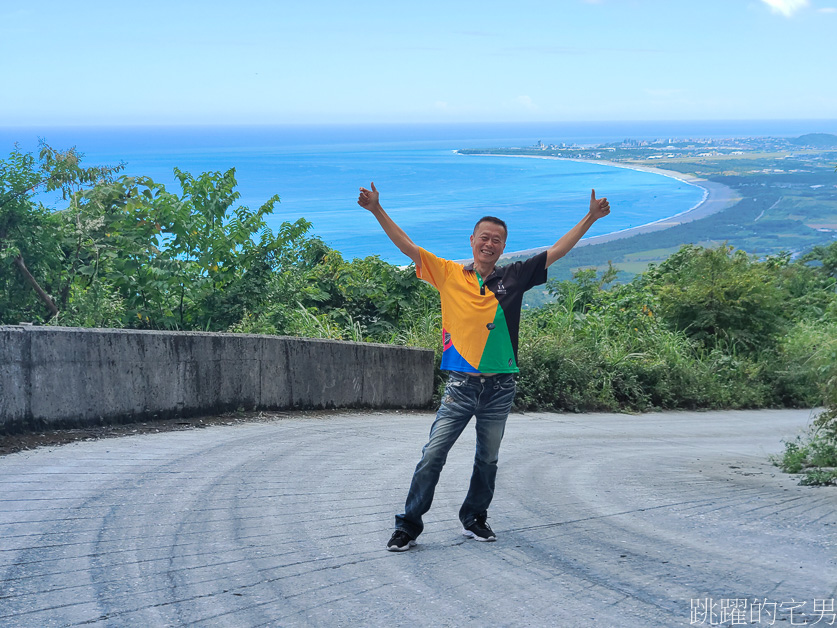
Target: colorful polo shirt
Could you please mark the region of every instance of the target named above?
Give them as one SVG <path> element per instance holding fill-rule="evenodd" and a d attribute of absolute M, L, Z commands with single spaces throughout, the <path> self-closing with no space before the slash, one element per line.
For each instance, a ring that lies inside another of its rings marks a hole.
<path fill-rule="evenodd" d="M 476 373 L 518 373 L 517 355 L 520 312 L 525 291 L 546 281 L 546 251 L 527 260 L 495 268 L 487 278 L 481 278 L 474 268 L 473 262 L 465 265 L 440 258 L 421 248 L 421 268 L 417 268 L 417 276 L 437 288 L 441 297 L 443 344 L 442 370 Z"/>

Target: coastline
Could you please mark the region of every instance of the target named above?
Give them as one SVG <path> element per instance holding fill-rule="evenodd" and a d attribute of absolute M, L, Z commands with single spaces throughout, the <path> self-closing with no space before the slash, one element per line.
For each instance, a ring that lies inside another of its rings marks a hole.
<path fill-rule="evenodd" d="M 702 200 L 691 208 L 668 217 L 634 227 L 600 235 L 583 238 L 576 246 L 582 246 L 602 243 L 666 229 L 706 217 L 732 207 L 743 198 L 727 186 L 692 175 L 636 164 L 629 164 L 604 160 L 587 160 L 550 156 L 485 154 L 487 155 L 466 155 L 479 157 L 484 156 L 513 157 L 573 161 L 634 170 L 670 177 L 702 189 L 704 194 Z M 504 253 L 503 259 L 537 254 L 549 248 L 551 244 L 519 251 Z"/>

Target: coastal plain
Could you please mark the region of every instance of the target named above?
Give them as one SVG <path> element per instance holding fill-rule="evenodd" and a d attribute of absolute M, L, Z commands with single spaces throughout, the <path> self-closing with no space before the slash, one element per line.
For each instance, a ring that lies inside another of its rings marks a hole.
<path fill-rule="evenodd" d="M 459 151 L 466 155 L 512 155 L 553 159 L 589 160 L 618 167 L 640 169 L 676 178 L 705 189 L 704 200 L 689 211 L 631 229 L 585 239 L 571 254 L 550 267 L 550 278 L 567 279 L 579 268 L 606 269 L 609 262 L 620 271 L 618 281 L 624 281 L 645 270 L 649 264 L 661 262 L 685 244 L 713 247 L 724 243 L 758 257 L 787 253 L 794 258 L 819 245 L 827 245 L 837 237 L 837 135 L 815 134 L 791 139 L 773 138 L 751 138 L 720 140 L 668 140 L 664 143 L 626 141 L 622 143 L 589 148 L 539 145 L 534 147 Z M 543 248 L 508 253 L 509 259 L 527 256 Z M 609 198 L 614 212 L 618 212 L 618 199 Z"/>

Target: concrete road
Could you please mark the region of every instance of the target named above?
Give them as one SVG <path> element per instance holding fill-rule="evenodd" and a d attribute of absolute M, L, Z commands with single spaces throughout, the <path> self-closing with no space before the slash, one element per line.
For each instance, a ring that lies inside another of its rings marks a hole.
<path fill-rule="evenodd" d="M 565 626 L 662 627 L 691 625 L 792 625 L 833 623 L 837 581 L 837 489 L 800 487 L 766 460 L 810 422 L 808 410 L 628 415 L 527 414 L 510 416 L 490 522 L 499 536 L 497 543 L 480 543 L 462 538 L 456 514 L 467 487 L 474 443 L 469 429 L 452 451 L 417 548 L 402 554 L 385 552 L 394 513 L 399 510 L 433 415 L 382 413 L 300 418 L 79 443 L 0 457 L 0 626 Z M 735 598 L 743 615 L 729 612 Z"/>

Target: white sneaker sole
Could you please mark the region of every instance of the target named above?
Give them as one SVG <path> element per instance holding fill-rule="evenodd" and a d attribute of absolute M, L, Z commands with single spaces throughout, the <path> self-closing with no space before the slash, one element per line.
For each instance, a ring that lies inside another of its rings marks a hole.
<path fill-rule="evenodd" d="M 469 537 L 481 542 L 492 542 L 496 541 L 496 537 L 494 536 L 486 538 L 481 537 L 477 535 L 471 531 L 463 528 L 462 532 L 463 536 Z"/>
<path fill-rule="evenodd" d="M 408 551 L 412 547 L 416 546 L 416 541 L 412 540 L 408 542 L 408 544 L 402 547 L 392 546 L 387 546 L 387 551 L 397 552 L 401 552 Z"/>

